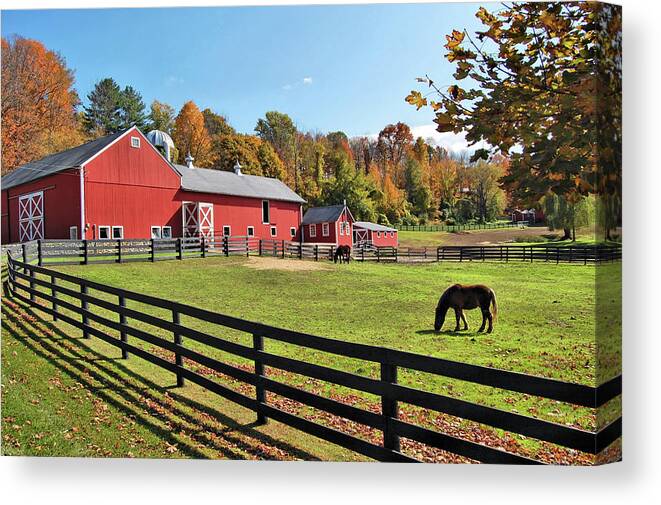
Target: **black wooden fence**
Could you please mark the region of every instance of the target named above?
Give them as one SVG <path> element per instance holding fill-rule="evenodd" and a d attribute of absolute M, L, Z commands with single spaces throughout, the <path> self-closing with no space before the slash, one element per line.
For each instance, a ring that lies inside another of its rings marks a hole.
<path fill-rule="evenodd" d="M 482 223 L 477 223 L 450 225 L 396 225 L 397 230 L 402 231 L 446 232 L 452 232 L 476 230 L 511 228 L 523 227 L 528 226 L 528 221 L 521 221 L 517 222 L 504 222 Z"/>
<path fill-rule="evenodd" d="M 310 244 L 280 240 L 273 240 L 234 236 L 211 239 L 201 238 L 102 240 L 41 240 L 5 246 L 5 250 L 27 262 L 36 261 L 38 265 L 55 264 L 121 263 L 139 261 L 156 261 L 213 256 L 252 255 L 315 260 L 315 261 L 332 260 L 335 249 L 334 245 Z M 351 255 L 355 261 L 392 262 L 426 262 L 467 261 L 538 262 L 595 264 L 622 260 L 622 248 L 618 245 L 580 246 L 524 245 L 454 246 L 403 248 L 369 246 L 354 248 Z"/>
<path fill-rule="evenodd" d="M 93 336 L 121 349 L 123 358 L 135 355 L 173 373 L 179 386 L 187 380 L 255 412 L 260 422 L 270 418 L 373 459 L 384 461 L 417 461 L 400 449 L 400 437 L 486 463 L 535 464 L 539 461 L 436 431 L 401 419 L 398 413 L 398 404 L 403 403 L 454 416 L 591 454 L 597 454 L 621 436 L 621 417 L 596 432 L 588 431 L 397 384 L 398 370 L 409 369 L 595 409 L 621 394 L 621 375 L 595 387 L 445 360 L 392 349 L 325 338 L 273 327 L 212 312 L 188 305 L 109 286 L 17 260 L 8 255 L 8 288 L 10 295 L 81 330 L 86 338 Z M 380 379 L 372 378 L 264 351 L 265 338 L 307 348 L 378 364 L 380 368 Z M 353 406 L 276 380 L 267 373 L 266 366 L 378 396 L 381 400 L 381 413 Z M 382 432 L 382 444 L 377 444 L 279 409 L 268 401 L 267 391 Z M 181 323 L 180 316 L 252 334 L 252 346 L 242 345 L 192 328 Z M 255 387 L 255 396 L 250 397 L 186 367 L 183 358 Z M 253 371 L 247 371 L 187 347 L 184 338 L 253 362 Z M 127 306 L 127 300 L 170 312 L 173 317 L 165 319 Z M 139 321 L 172 334 L 171 341 L 132 326 L 130 321 Z M 174 353 L 174 359 L 167 360 L 136 345 L 137 340 Z M 113 320 L 100 314 L 98 308 L 113 312 Z M 117 303 L 108 300 L 108 296 L 117 297 Z"/>

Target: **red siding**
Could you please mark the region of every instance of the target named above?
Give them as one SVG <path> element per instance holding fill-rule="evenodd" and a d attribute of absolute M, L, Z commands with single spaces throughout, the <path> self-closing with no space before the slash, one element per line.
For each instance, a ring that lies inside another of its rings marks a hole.
<path fill-rule="evenodd" d="M 380 247 L 398 247 L 398 235 L 397 231 L 391 232 L 380 232 L 370 231 L 370 238 L 373 245 Z M 390 236 L 392 232 L 395 236 Z"/>
<path fill-rule="evenodd" d="M 181 216 L 180 201 L 176 198 L 180 185 L 180 177 L 156 151 L 140 132 L 132 130 L 85 165 L 85 221 L 89 226 L 84 238 L 91 239 L 98 238 L 98 226 L 124 226 L 124 238 L 149 238 L 151 225 L 172 226 L 173 236 L 181 236 Z M 131 137 L 139 137 L 141 144 L 139 148 L 131 147 Z"/>
<path fill-rule="evenodd" d="M 19 242 L 18 207 L 18 196 L 38 191 L 43 191 L 44 197 L 44 232 L 45 238 L 58 239 L 69 239 L 69 226 L 76 226 L 80 229 L 80 180 L 78 170 L 72 169 L 2 191 L 2 243 Z"/>
<path fill-rule="evenodd" d="M 176 197 L 179 202 L 190 201 L 209 203 L 214 204 L 214 236 L 222 236 L 224 226 L 230 226 L 230 233 L 234 236 L 246 236 L 248 226 L 253 226 L 256 239 L 293 240 L 298 241 L 300 236 L 301 205 L 299 203 L 269 200 L 270 216 L 270 223 L 262 223 L 262 199 L 203 193 L 188 192 L 183 190 L 178 192 Z M 177 229 L 180 233 L 182 226 L 182 217 L 179 213 Z M 276 226 L 276 236 L 271 236 L 270 232 L 271 226 Z M 295 228 L 295 234 L 293 238 L 290 229 Z"/>
<path fill-rule="evenodd" d="M 317 243 L 353 246 L 353 220 L 349 212 L 345 209 L 336 222 L 328 222 L 329 230 L 329 236 L 323 236 L 323 223 L 318 223 L 313 225 L 305 225 L 304 234 L 304 241 L 307 243 Z M 350 222 L 349 232 L 340 234 L 340 224 L 346 222 Z M 310 226 L 316 227 L 316 236 L 312 237 L 310 233 Z"/>

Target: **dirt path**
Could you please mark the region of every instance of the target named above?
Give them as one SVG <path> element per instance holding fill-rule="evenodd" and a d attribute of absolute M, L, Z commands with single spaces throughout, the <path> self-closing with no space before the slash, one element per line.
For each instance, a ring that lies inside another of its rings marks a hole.
<path fill-rule="evenodd" d="M 533 240 L 540 236 L 554 239 L 559 237 L 558 232 L 551 232 L 547 228 L 537 227 L 531 227 L 523 229 L 515 228 L 473 231 L 453 233 L 447 233 L 442 245 L 483 245 L 498 244 L 510 242 L 515 242 L 515 239 L 522 237 L 528 238 Z"/>

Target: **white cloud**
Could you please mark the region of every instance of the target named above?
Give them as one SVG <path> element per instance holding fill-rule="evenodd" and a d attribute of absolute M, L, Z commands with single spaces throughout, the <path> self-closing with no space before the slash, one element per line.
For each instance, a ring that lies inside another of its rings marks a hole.
<path fill-rule="evenodd" d="M 170 87 L 172 87 L 180 85 L 184 83 L 184 78 L 173 75 L 169 75 L 164 78 L 164 82 L 165 86 Z"/>
<path fill-rule="evenodd" d="M 456 153 L 469 150 L 475 150 L 476 146 L 469 147 L 465 137 L 465 133 L 456 134 L 452 132 L 437 132 L 435 123 L 413 127 L 411 129 L 414 138 L 421 137 L 424 139 L 432 139 L 436 145 Z"/>
<path fill-rule="evenodd" d="M 312 84 L 312 77 L 304 77 L 303 80 L 303 84 L 307 85 Z"/>
<path fill-rule="evenodd" d="M 288 91 L 292 89 L 292 85 L 290 84 L 285 84 L 282 88 L 283 90 Z"/>

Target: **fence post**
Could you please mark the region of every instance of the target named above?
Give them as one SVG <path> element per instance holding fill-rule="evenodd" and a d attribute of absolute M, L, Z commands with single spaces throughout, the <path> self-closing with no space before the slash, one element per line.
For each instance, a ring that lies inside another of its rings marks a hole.
<path fill-rule="evenodd" d="M 299 242 L 298 251 L 298 255 L 299 259 L 302 259 L 303 255 L 302 250 L 302 242 Z"/>
<path fill-rule="evenodd" d="M 154 239 L 150 239 L 150 261 L 153 262 L 155 261 L 155 243 Z"/>
<path fill-rule="evenodd" d="M 262 239 L 259 239 L 258 248 L 258 252 L 259 256 L 262 256 L 262 251 L 263 251 L 262 247 L 263 247 L 262 243 Z"/>
<path fill-rule="evenodd" d="M 380 249 L 378 246 L 376 249 L 377 263 L 380 263 Z"/>
<path fill-rule="evenodd" d="M 588 250 L 587 247 L 583 249 L 584 253 L 584 265 L 587 265 L 588 254 Z"/>
<path fill-rule="evenodd" d="M 30 294 L 30 299 L 33 303 L 36 299 L 36 297 L 34 292 L 35 288 L 34 277 L 35 279 L 35 273 L 33 268 L 30 268 L 30 288 L 32 291 Z"/>
<path fill-rule="evenodd" d="M 89 240 L 85 239 L 83 241 L 83 264 L 86 265 L 88 264 L 88 241 Z"/>
<path fill-rule="evenodd" d="M 560 248 L 558 247 L 556 247 L 556 264 L 559 264 L 560 258 Z"/>
<path fill-rule="evenodd" d="M 250 250 L 249 247 L 249 239 L 247 235 L 245 238 L 246 254 L 246 256 L 249 257 Z"/>
<path fill-rule="evenodd" d="M 286 241 L 282 240 L 282 257 L 284 260 L 285 256 L 285 242 Z"/>
<path fill-rule="evenodd" d="M 122 263 L 122 241 L 120 238 L 117 242 L 118 259 L 118 263 Z"/>
<path fill-rule="evenodd" d="M 573 263 L 573 247 L 571 246 L 569 246 L 569 263 Z"/>
<path fill-rule="evenodd" d="M 481 247 L 481 258 L 484 263 L 485 260 L 484 247 Z"/>
<path fill-rule="evenodd" d="M 398 419 L 398 402 L 390 398 L 389 390 L 385 390 L 381 397 L 382 412 L 385 422 L 383 440 L 383 444 L 386 449 L 399 452 L 400 450 L 400 441 L 399 437 L 395 432 L 392 421 Z M 397 366 L 389 363 L 381 363 L 381 381 L 387 384 L 397 384 Z"/>
<path fill-rule="evenodd" d="M 530 261 L 532 264 L 533 260 L 533 246 L 531 246 L 530 249 Z"/>
<path fill-rule="evenodd" d="M 460 262 L 463 262 L 463 247 L 460 247 Z"/>
<path fill-rule="evenodd" d="M 201 254 L 202 258 L 205 258 L 206 256 L 206 240 L 204 236 L 202 236 L 200 240 L 201 248 Z"/>
<path fill-rule="evenodd" d="M 264 424 L 267 422 L 267 418 L 262 411 L 261 404 L 265 404 L 266 400 L 266 395 L 264 387 L 260 384 L 260 380 L 264 377 L 264 368 L 263 364 L 257 355 L 258 352 L 263 351 L 264 347 L 263 336 L 258 334 L 253 334 L 253 347 L 255 354 L 254 368 L 256 379 L 256 399 L 258 403 L 257 410 L 257 424 Z"/>
<path fill-rule="evenodd" d="M 43 264 L 43 259 L 42 244 L 42 240 L 38 238 L 37 243 L 37 252 L 38 262 L 38 266 L 42 266 Z"/>
<path fill-rule="evenodd" d="M 177 252 L 177 259 L 182 260 L 183 260 L 183 247 L 182 240 L 179 236 L 179 238 L 177 238 L 176 246 Z"/>
<path fill-rule="evenodd" d="M 119 317 L 119 323 L 122 325 L 126 325 L 127 321 L 126 314 L 121 310 L 126 308 L 126 303 L 124 295 L 118 295 L 119 301 L 120 310 Z M 126 332 L 122 330 L 120 333 L 120 339 L 122 343 L 127 343 L 127 336 Z M 122 348 L 122 359 L 128 359 L 128 351 L 124 348 Z"/>
<path fill-rule="evenodd" d="M 506 262 L 510 261 L 509 260 L 509 247 L 505 247 L 506 257 Z"/>
<path fill-rule="evenodd" d="M 28 273 L 27 269 L 27 248 L 25 243 L 22 244 L 22 260 L 25 265 L 26 263 L 26 266 L 23 267 L 23 273 L 26 274 Z"/>
<path fill-rule="evenodd" d="M 315 260 L 316 261 L 318 261 L 318 244 L 315 244 L 314 248 Z"/>
<path fill-rule="evenodd" d="M 88 302 L 83 296 L 88 293 L 88 289 L 85 284 L 81 284 L 80 290 L 81 294 L 81 307 L 83 311 L 88 311 Z M 88 326 L 88 319 L 87 315 L 83 313 L 82 316 L 82 323 L 84 327 Z M 89 338 L 89 334 L 86 328 L 83 329 L 83 338 Z"/>
<path fill-rule="evenodd" d="M 223 238 L 223 251 L 226 257 L 230 256 L 229 255 L 229 240 L 228 236 L 224 235 Z"/>
<path fill-rule="evenodd" d="M 173 322 L 176 326 L 180 324 L 180 315 L 178 311 L 173 309 L 172 314 Z M 181 354 L 175 351 L 175 362 L 178 367 L 183 367 L 183 358 Z M 184 377 L 179 370 L 176 375 L 177 377 L 177 387 L 181 387 L 184 386 Z M 174 341 L 175 345 L 180 346 L 182 345 L 182 338 L 180 334 L 175 331 L 174 334 Z"/>
<path fill-rule="evenodd" d="M 52 304 L 53 316 L 53 321 L 57 321 L 58 320 L 57 315 L 58 305 L 56 301 L 57 296 L 56 283 L 56 279 L 55 277 L 51 275 L 50 280 L 51 278 L 51 295 L 53 298 Z"/>
<path fill-rule="evenodd" d="M 365 260 L 364 254 L 365 252 L 365 248 L 364 244 L 361 248 L 361 261 L 364 262 Z"/>

